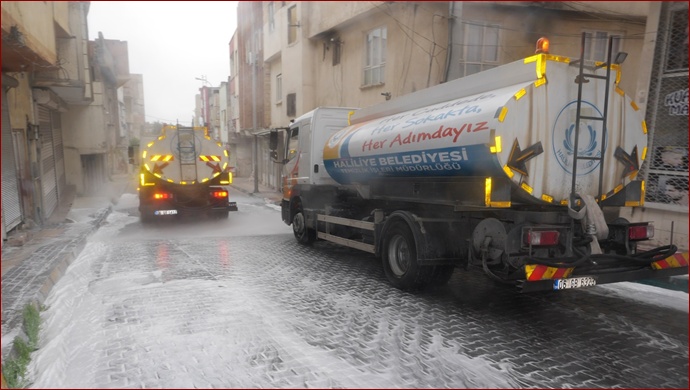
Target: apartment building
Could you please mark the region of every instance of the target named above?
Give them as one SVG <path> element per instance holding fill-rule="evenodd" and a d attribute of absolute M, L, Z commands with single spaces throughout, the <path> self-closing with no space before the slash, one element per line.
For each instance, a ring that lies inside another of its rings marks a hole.
<path fill-rule="evenodd" d="M 123 88 L 129 79 L 127 42 L 107 40 L 101 35 L 97 40 L 89 41 L 87 18 L 90 2 L 18 2 L 2 1 L 2 233 L 3 245 L 8 232 L 46 222 L 69 191 L 85 194 L 97 191 L 111 174 L 128 172 L 127 150 L 132 122 L 126 100 L 137 101 L 142 89 L 134 88 L 128 97 Z"/>
<path fill-rule="evenodd" d="M 138 142 L 144 132 L 145 122 L 145 104 L 143 84 L 143 75 L 139 74 L 130 74 L 129 80 L 124 84 L 124 101 L 127 124 L 128 136 L 130 140 L 130 144 L 133 142 Z"/>
<path fill-rule="evenodd" d="M 238 28 L 230 43 L 231 82 L 231 101 L 234 105 L 231 109 L 231 119 L 236 136 L 237 174 L 245 177 L 250 176 L 255 178 L 255 182 L 277 189 L 279 180 L 280 168 L 269 159 L 267 139 L 265 135 L 269 132 L 270 115 L 267 90 L 270 85 L 264 60 L 263 13 L 264 2 L 238 2 Z"/>

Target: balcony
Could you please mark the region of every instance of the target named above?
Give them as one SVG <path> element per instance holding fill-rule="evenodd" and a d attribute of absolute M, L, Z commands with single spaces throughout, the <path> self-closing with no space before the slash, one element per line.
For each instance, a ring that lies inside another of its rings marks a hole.
<path fill-rule="evenodd" d="M 16 72 L 33 72 L 32 86 L 41 90 L 49 90 L 66 103 L 85 105 L 91 103 L 92 97 L 89 64 L 87 52 L 87 37 L 81 37 L 85 32 L 87 4 L 77 3 L 52 3 L 38 2 L 7 5 L 3 1 L 2 61 L 3 71 Z M 41 29 L 37 25 L 52 25 L 52 29 Z"/>

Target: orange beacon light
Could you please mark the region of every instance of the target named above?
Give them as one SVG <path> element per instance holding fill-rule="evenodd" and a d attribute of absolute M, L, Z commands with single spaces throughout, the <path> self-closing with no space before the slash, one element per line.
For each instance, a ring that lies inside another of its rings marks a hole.
<path fill-rule="evenodd" d="M 548 54 L 549 52 L 549 47 L 550 43 L 548 39 L 549 38 L 542 37 L 537 40 L 535 54 L 539 54 L 541 53 Z"/>

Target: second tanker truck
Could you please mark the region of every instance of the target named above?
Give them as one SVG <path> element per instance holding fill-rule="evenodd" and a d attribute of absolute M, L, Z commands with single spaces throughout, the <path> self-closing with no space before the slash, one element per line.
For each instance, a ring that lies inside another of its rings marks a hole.
<path fill-rule="evenodd" d="M 296 119 L 286 131 L 282 148 L 278 144 L 278 130 L 271 134 L 270 144 L 283 167 L 282 220 L 293 228 L 296 239 L 305 245 L 319 239 L 380 255 L 387 278 L 397 288 L 410 289 L 446 283 L 456 268 L 480 267 L 492 280 L 515 285 L 522 292 L 571 289 L 615 282 L 688 274 L 688 255 L 669 245 L 640 252 L 637 245 L 653 237 L 655 227 L 649 222 L 631 222 L 619 217 L 618 208 L 643 206 L 645 186 L 637 175 L 647 153 L 647 128 L 636 104 L 619 88 L 620 66 L 589 62 L 543 53 L 363 109 L 320 107 Z"/>
<path fill-rule="evenodd" d="M 228 186 L 232 183 L 232 173 L 229 168 L 228 153 L 221 143 L 213 140 L 209 135 L 206 127 L 190 127 L 166 125 L 156 139 L 146 144 L 142 151 L 139 178 L 139 208 L 141 221 L 145 223 L 160 220 L 166 220 L 185 216 L 227 218 L 230 211 L 237 211 L 236 202 L 230 202 Z"/>

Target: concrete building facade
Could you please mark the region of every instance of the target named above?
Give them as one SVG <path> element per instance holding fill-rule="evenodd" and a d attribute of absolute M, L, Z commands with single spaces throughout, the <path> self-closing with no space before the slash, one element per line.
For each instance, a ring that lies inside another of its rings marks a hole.
<path fill-rule="evenodd" d="M 46 222 L 61 200 L 72 189 L 80 194 L 87 194 L 102 188 L 100 184 L 114 174 L 128 172 L 128 151 L 131 119 L 124 85 L 129 79 L 127 42 L 107 40 L 101 35 L 96 41 L 88 41 L 87 18 L 90 2 L 2 2 L 2 116 L 3 120 L 2 131 L 2 237 L 4 243 L 8 233 L 15 229 L 30 228 L 33 224 Z"/>
<path fill-rule="evenodd" d="M 90 81 L 90 64 L 88 60 L 86 18 L 89 3 L 2 2 L 2 79 L 3 83 L 2 110 L 2 183 L 2 237 L 4 242 L 8 231 L 41 222 L 49 218 L 67 189 L 67 174 L 63 135 L 72 129 L 63 125 L 62 118 L 68 109 L 68 105 L 88 105 L 93 97 Z"/>
<path fill-rule="evenodd" d="M 240 177 L 250 177 L 253 173 L 253 137 L 246 132 L 242 131 L 243 127 L 242 123 L 243 119 L 240 114 L 243 99 L 248 99 L 247 91 L 240 96 L 240 80 L 250 78 L 252 75 L 246 74 L 247 68 L 243 66 L 244 76 L 240 75 L 240 45 L 244 50 L 244 46 L 240 44 L 239 35 L 239 31 L 236 31 L 229 43 L 230 69 L 230 74 L 228 84 L 228 107 L 229 151 L 232 160 L 234 155 L 234 174 Z M 251 120 L 251 116 L 243 120 Z M 242 112 L 247 112 L 246 107 Z M 244 104 L 246 106 L 246 100 Z"/>
<path fill-rule="evenodd" d="M 239 2 L 238 7 L 238 26 L 237 31 L 231 42 L 231 88 L 234 94 L 232 100 L 235 105 L 236 115 L 233 120 L 238 135 L 237 142 L 237 175 L 255 178 L 255 188 L 260 183 L 276 189 L 279 181 L 279 168 L 267 158 L 268 154 L 268 144 L 266 135 L 269 131 L 270 113 L 267 108 L 268 97 L 266 89 L 270 82 L 267 78 L 267 70 L 264 62 L 263 15 L 264 2 Z"/>

